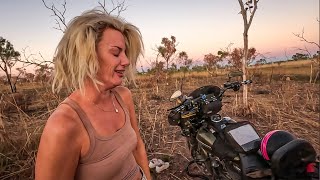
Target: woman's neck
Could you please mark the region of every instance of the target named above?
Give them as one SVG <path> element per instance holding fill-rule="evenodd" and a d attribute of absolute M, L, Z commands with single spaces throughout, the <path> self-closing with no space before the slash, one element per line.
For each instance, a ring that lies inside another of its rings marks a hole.
<path fill-rule="evenodd" d="M 112 95 L 111 90 L 115 87 L 108 87 L 101 85 L 97 84 L 97 88 L 92 82 L 86 82 L 83 89 L 83 93 L 80 92 L 80 90 L 75 91 L 76 94 L 80 96 L 80 98 L 84 100 L 84 101 L 88 101 L 88 100 L 96 104 L 99 104 L 99 102 L 106 102 L 106 100 L 110 100 Z"/>

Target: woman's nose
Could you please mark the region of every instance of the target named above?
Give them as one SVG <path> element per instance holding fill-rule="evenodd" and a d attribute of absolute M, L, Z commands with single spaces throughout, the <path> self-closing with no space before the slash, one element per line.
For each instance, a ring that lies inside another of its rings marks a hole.
<path fill-rule="evenodd" d="M 126 55 L 124 55 L 121 59 L 121 65 L 126 66 L 130 65 L 130 61 Z"/>

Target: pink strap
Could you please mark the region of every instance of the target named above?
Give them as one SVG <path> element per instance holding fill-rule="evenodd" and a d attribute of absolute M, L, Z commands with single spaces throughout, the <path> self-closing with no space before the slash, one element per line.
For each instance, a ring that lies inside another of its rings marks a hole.
<path fill-rule="evenodd" d="M 260 146 L 260 150 L 264 159 L 269 160 L 270 160 L 270 159 L 267 152 L 267 145 L 268 141 L 272 134 L 273 134 L 278 131 L 280 130 L 274 130 L 269 132 L 264 136 L 264 137 L 261 142 Z"/>

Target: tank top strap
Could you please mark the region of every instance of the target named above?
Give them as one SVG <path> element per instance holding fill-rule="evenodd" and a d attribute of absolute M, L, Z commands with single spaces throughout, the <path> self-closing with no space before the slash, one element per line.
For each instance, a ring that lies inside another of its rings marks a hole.
<path fill-rule="evenodd" d="M 73 100 L 68 97 L 65 100 L 59 104 L 66 104 L 68 105 L 78 114 L 79 118 L 80 119 L 88 134 L 90 142 L 90 146 L 88 151 L 85 156 L 84 155 L 81 159 L 81 161 L 83 161 L 88 158 L 92 153 L 95 146 L 95 133 L 93 127 L 88 118 L 86 114 L 83 110 L 78 104 L 77 102 Z"/>
<path fill-rule="evenodd" d="M 78 115 L 84 126 L 88 133 L 90 133 L 94 134 L 93 127 L 90 122 L 87 116 L 80 106 L 79 107 L 78 103 L 68 97 L 69 98 L 65 98 L 67 99 L 60 104 L 66 104 L 70 106 Z"/>

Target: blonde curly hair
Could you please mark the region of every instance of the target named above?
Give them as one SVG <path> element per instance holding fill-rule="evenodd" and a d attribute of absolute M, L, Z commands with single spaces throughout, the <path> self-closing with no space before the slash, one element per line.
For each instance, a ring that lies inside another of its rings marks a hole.
<path fill-rule="evenodd" d="M 58 92 L 65 86 L 70 91 L 78 89 L 82 92 L 85 80 L 89 78 L 97 88 L 97 84 L 102 84 L 97 79 L 96 75 L 100 67 L 98 61 L 96 52 L 97 45 L 100 41 L 103 33 L 105 29 L 110 28 L 117 30 L 122 33 L 125 39 L 126 50 L 126 54 L 130 62 L 130 66 L 127 67 L 127 78 L 134 81 L 134 74 L 137 60 L 140 54 L 142 54 L 143 48 L 142 36 L 138 28 L 118 17 L 107 14 L 102 11 L 93 9 L 94 10 L 87 11 L 71 20 L 66 30 L 55 51 L 54 64 L 54 75 L 52 87 L 53 92 Z"/>

